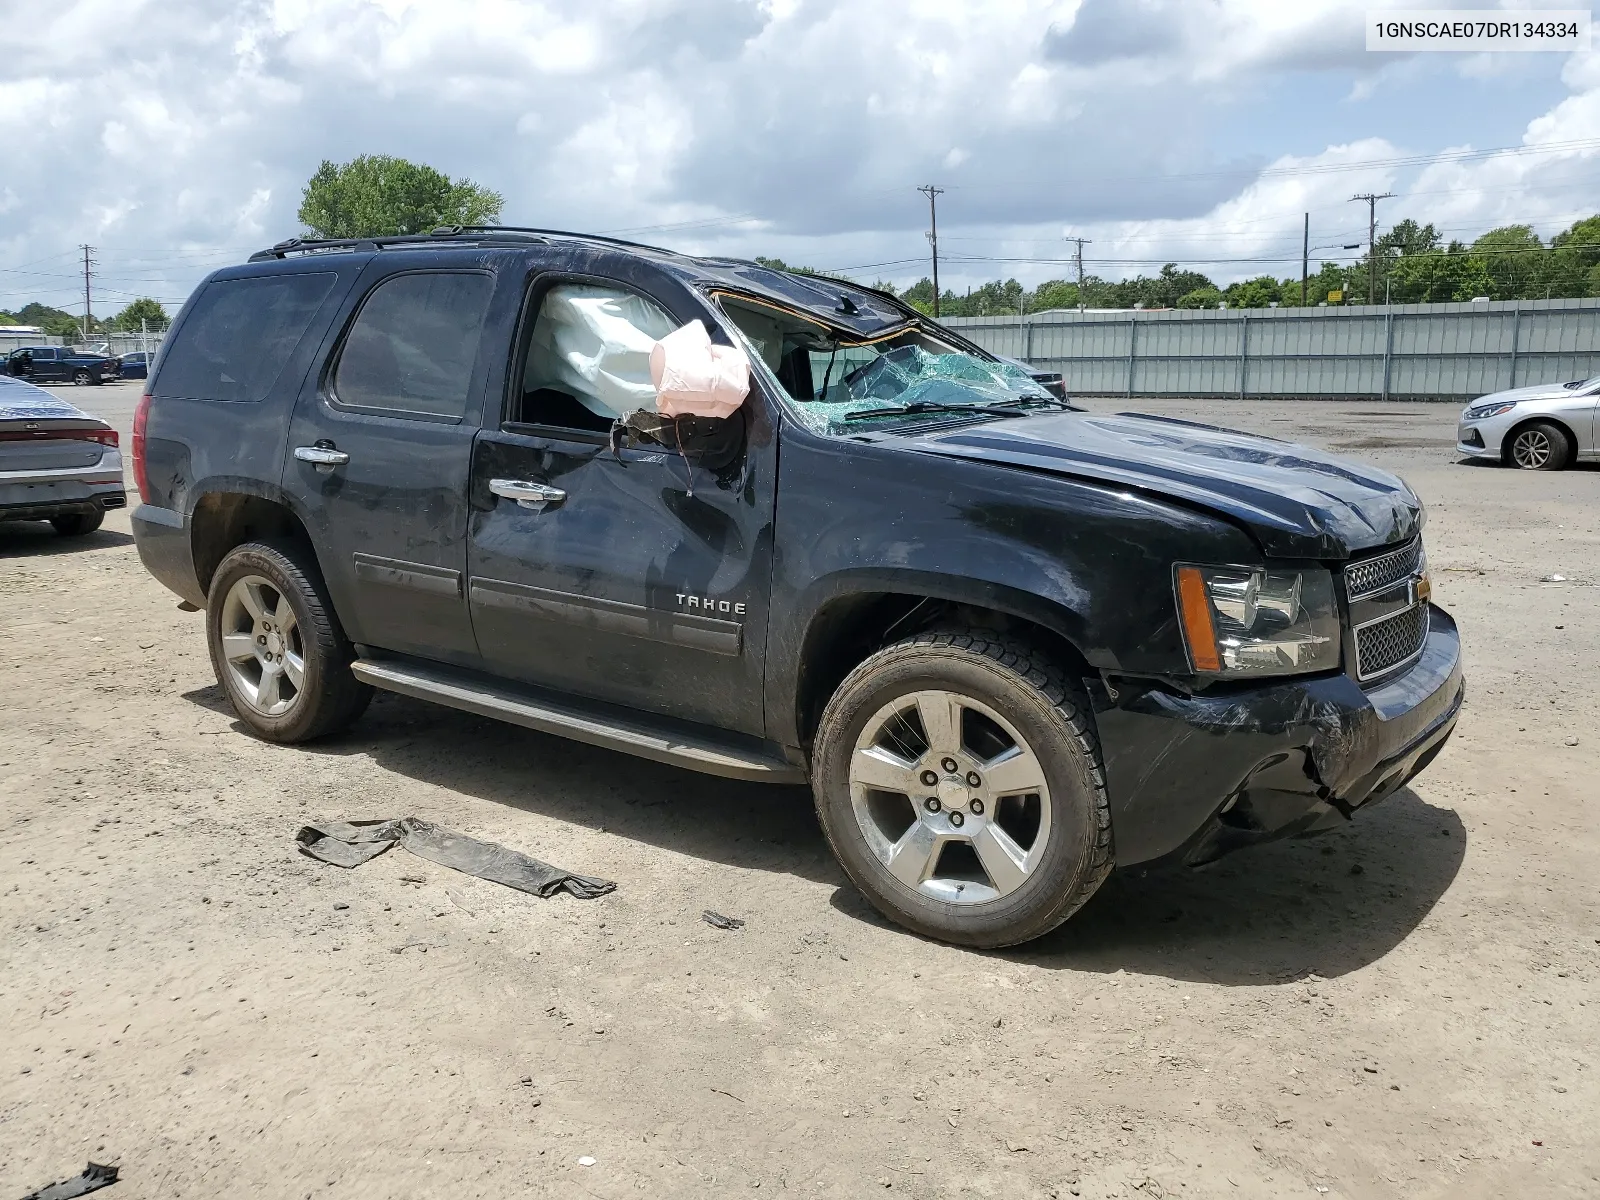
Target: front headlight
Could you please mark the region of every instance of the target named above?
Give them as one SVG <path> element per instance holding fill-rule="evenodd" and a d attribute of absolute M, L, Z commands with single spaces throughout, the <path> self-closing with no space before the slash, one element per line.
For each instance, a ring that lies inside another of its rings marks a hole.
<path fill-rule="evenodd" d="M 1504 401 L 1495 403 L 1473 407 L 1466 410 L 1462 417 L 1467 420 L 1478 420 L 1496 416 L 1512 411 L 1516 407 L 1517 401 Z"/>
<path fill-rule="evenodd" d="M 1197 671 L 1227 675 L 1288 675 L 1336 669 L 1340 662 L 1340 626 L 1331 573 L 1319 568 L 1298 571 L 1180 566 L 1176 570 L 1176 588 L 1183 629 L 1192 664 Z"/>

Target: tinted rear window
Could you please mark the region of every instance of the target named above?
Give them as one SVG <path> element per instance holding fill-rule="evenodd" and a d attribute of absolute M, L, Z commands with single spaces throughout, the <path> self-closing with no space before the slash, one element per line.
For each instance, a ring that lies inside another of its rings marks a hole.
<path fill-rule="evenodd" d="M 380 283 L 368 297 L 348 335 L 333 380 L 333 393 L 340 405 L 448 421 L 462 419 L 468 402 L 473 369 L 492 288 L 491 277 L 475 273 L 428 272 L 397 275 Z"/>
<path fill-rule="evenodd" d="M 254 402 L 265 399 L 337 277 L 331 272 L 275 275 L 210 283 L 205 287 L 171 345 L 167 346 L 153 393 L 158 397 Z"/>

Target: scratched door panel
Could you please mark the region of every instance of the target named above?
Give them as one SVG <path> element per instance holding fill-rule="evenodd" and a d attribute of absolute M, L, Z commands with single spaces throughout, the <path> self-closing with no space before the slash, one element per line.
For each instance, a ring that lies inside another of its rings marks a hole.
<path fill-rule="evenodd" d="M 615 455 L 601 439 L 487 430 L 479 435 L 473 466 L 468 588 L 474 629 L 487 667 L 506 676 L 567 692 L 744 733 L 764 734 L 761 699 L 770 572 L 773 499 L 771 439 L 752 437 L 744 463 L 719 477 L 699 466 L 692 469 L 679 455 L 628 448 Z M 490 490 L 494 478 L 527 481 L 561 489 L 565 498 L 534 511 Z"/>

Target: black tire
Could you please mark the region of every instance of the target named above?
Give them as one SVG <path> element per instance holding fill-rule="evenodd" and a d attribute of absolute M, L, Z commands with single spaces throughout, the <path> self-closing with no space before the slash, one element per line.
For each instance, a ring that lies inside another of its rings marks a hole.
<path fill-rule="evenodd" d="M 374 689 L 358 681 L 349 668 L 356 655 L 333 610 L 313 554 L 300 545 L 253 542 L 235 547 L 219 564 L 209 588 L 206 621 L 207 641 L 216 677 L 241 721 L 258 737 L 272 742 L 295 743 L 311 740 L 349 727 L 369 705 Z M 304 679 L 286 712 L 271 715 L 254 707 L 224 656 L 222 622 L 227 600 L 236 583 L 253 576 L 265 580 L 292 609 Z"/>
<path fill-rule="evenodd" d="M 1575 456 L 1575 445 L 1569 432 L 1557 423 L 1545 421 L 1535 421 L 1513 430 L 1505 445 L 1505 459 L 1508 465 L 1524 470 L 1558 471 L 1568 467 Z"/>
<path fill-rule="evenodd" d="M 50 518 L 50 522 L 59 535 L 71 537 L 87 535 L 99 529 L 103 523 L 104 513 L 97 509 L 91 512 L 80 512 L 66 513 Z"/>
<path fill-rule="evenodd" d="M 1089 899 L 1113 868 L 1113 846 L 1109 807 L 1097 735 L 1084 691 L 1060 665 L 1026 642 L 978 630 L 928 632 L 879 650 L 851 671 L 828 702 L 820 720 L 813 758 L 813 788 L 819 819 L 832 849 L 851 880 L 884 916 L 924 936 L 971 947 L 996 948 L 1029 941 L 1060 925 Z M 884 707 L 907 695 L 930 689 L 947 690 L 978 701 L 1004 717 L 1025 740 L 1044 772 L 1052 814 L 1040 861 L 1016 890 L 982 903 L 949 904 L 897 879 L 870 846 L 851 799 L 851 763 L 859 738 Z"/>
<path fill-rule="evenodd" d="M 84 386 L 93 383 L 93 378 L 91 374 L 87 369 L 80 368 L 74 371 L 72 379 L 74 386 Z"/>

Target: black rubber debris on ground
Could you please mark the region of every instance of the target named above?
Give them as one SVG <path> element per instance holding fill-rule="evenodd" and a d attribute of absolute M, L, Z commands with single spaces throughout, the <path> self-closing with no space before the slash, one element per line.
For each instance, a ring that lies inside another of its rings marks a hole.
<path fill-rule="evenodd" d="M 115 1166 L 99 1164 L 90 1161 L 79 1176 L 49 1185 L 25 1196 L 21 1200 L 66 1200 L 93 1192 L 117 1182 L 119 1177 L 119 1169 Z"/>
<path fill-rule="evenodd" d="M 709 909 L 703 911 L 702 918 L 706 923 L 720 929 L 729 930 L 736 930 L 744 927 L 746 923 L 743 919 L 726 916 Z"/>
<path fill-rule="evenodd" d="M 336 821 L 302 827 L 296 838 L 302 853 L 321 861 L 351 869 L 382 854 L 397 844 L 414 854 L 447 867 L 524 892 L 547 898 L 563 890 L 579 899 L 592 899 L 616 890 L 615 882 L 571 873 L 499 845 L 467 837 L 414 817 L 395 820 L 346 822 Z"/>

